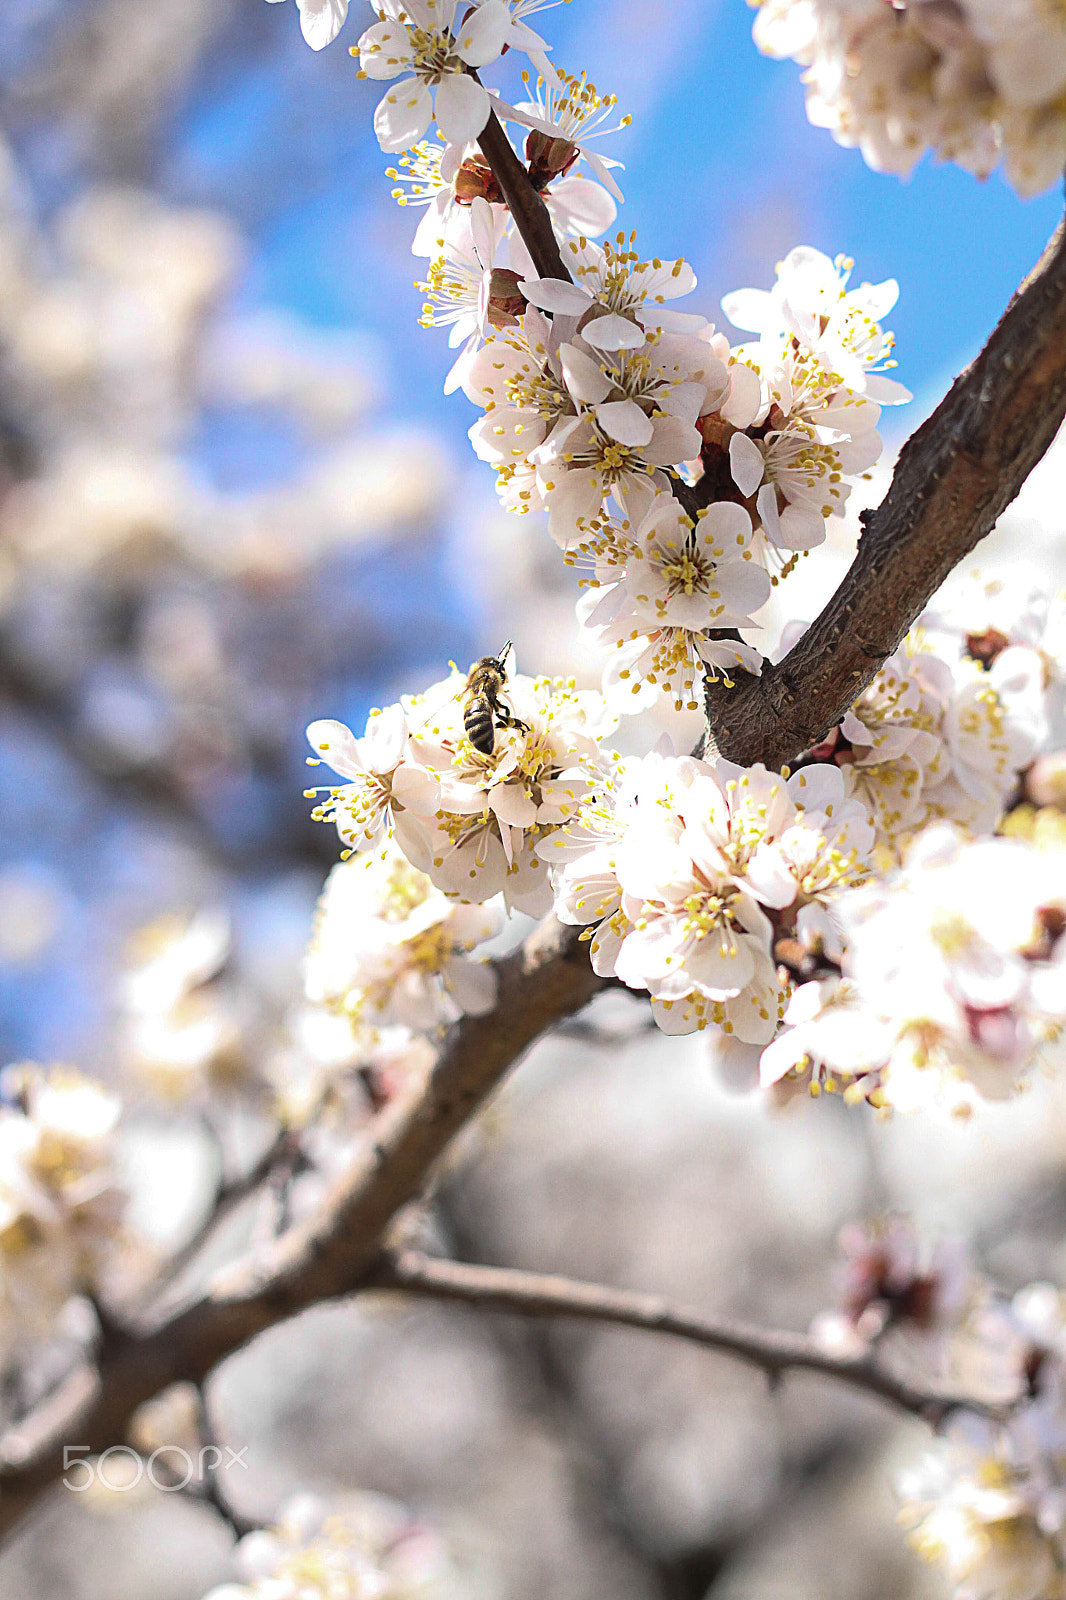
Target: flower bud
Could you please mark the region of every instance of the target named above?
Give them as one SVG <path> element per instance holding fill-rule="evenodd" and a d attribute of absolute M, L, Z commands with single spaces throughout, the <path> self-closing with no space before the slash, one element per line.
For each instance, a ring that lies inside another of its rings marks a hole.
<path fill-rule="evenodd" d="M 563 175 L 571 169 L 579 154 L 579 148 L 563 138 L 553 137 L 534 129 L 527 136 L 525 150 L 531 180 L 538 190 L 545 188 L 555 178 Z"/>
<path fill-rule="evenodd" d="M 492 204 L 503 204 L 503 195 L 495 175 L 486 161 L 478 154 L 463 161 L 454 177 L 453 188 L 457 204 L 469 207 L 476 198 L 481 198 Z"/>
<path fill-rule="evenodd" d="M 497 330 L 517 325 L 520 317 L 525 311 L 527 302 L 521 291 L 519 275 L 509 269 L 495 268 L 491 271 L 488 320 Z"/>

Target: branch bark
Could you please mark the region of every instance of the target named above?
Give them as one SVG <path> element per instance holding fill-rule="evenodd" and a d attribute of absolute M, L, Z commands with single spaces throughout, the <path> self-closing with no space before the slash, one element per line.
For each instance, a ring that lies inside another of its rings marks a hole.
<path fill-rule="evenodd" d="M 995 1420 L 1004 1421 L 1011 1407 L 974 1396 L 922 1388 L 906 1382 L 875 1361 L 872 1356 L 836 1356 L 819 1348 L 811 1339 L 795 1333 L 759 1328 L 673 1304 L 658 1295 L 616 1289 L 559 1276 L 442 1260 L 408 1248 L 388 1254 L 374 1279 L 379 1286 L 526 1316 L 569 1317 L 624 1326 L 683 1338 L 760 1369 L 774 1382 L 790 1369 L 814 1372 L 879 1399 L 938 1428 L 952 1411 L 964 1408 Z"/>
<path fill-rule="evenodd" d="M 862 514 L 864 529 L 853 564 L 826 608 L 780 664 L 765 664 L 761 679 L 738 673 L 734 690 L 708 684 L 706 701 L 709 730 L 717 752 L 745 766 L 759 761 L 774 769 L 817 742 L 839 721 L 900 642 L 946 576 L 988 533 L 1050 445 L 1066 414 L 1066 231 L 1061 223 L 1032 273 L 1022 283 L 978 358 L 960 375 L 941 404 L 903 447 L 889 490 L 879 508 Z"/>
<path fill-rule="evenodd" d="M 426 1080 L 384 1109 L 368 1131 L 349 1169 L 337 1180 L 316 1211 L 263 1252 L 215 1275 L 200 1295 L 162 1320 L 106 1329 L 95 1380 L 82 1369 L 52 1400 L 0 1440 L 0 1535 L 9 1530 L 62 1471 L 64 1443 L 95 1453 L 123 1440 L 135 1408 L 172 1383 L 185 1380 L 199 1384 L 216 1365 L 261 1332 L 314 1304 L 359 1290 L 377 1266 L 385 1232 L 396 1213 L 423 1190 L 433 1164 L 525 1050 L 552 1024 L 582 1008 L 604 984 L 591 970 L 579 932 L 548 917 L 518 951 L 497 963 L 497 1009 L 487 1016 L 462 1018 Z"/>

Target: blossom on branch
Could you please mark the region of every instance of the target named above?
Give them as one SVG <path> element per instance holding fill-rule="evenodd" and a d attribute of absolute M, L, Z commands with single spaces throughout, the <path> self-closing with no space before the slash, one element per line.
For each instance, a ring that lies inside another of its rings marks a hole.
<path fill-rule="evenodd" d="M 388 827 L 407 859 L 453 900 L 481 904 L 502 892 L 508 907 L 540 915 L 552 905 L 546 867 L 536 854 L 536 842 L 558 827 L 609 763 L 598 742 L 618 724 L 596 692 L 576 689 L 571 681 L 508 675 L 506 694 L 515 725 L 495 725 L 491 753 L 474 747 L 464 727 L 467 676 L 455 669 L 449 678 L 379 715 L 390 736 L 377 772 L 364 766 L 358 742 L 341 723 L 312 723 L 311 743 L 354 782 L 329 790 L 329 799 L 314 810 L 316 820 L 335 821 L 343 839 L 360 849 Z"/>
<path fill-rule="evenodd" d="M 594 265 L 614 261 L 611 293 L 601 302 L 592 290 L 554 280 L 523 281 L 521 291 L 533 304 L 513 329 L 486 343 L 464 374 L 463 391 L 487 413 L 469 432 L 477 455 L 497 467 L 499 492 L 507 507 L 524 511 L 548 508 L 551 536 L 565 549 L 581 541 L 609 497 L 626 513 L 631 499 L 645 511 L 650 490 L 669 486 L 664 468 L 676 467 L 700 454 L 697 417 L 723 401 L 731 388 L 727 368 L 705 339 L 660 328 L 668 313 L 658 310 L 668 284 L 688 282 L 683 272 L 639 261 L 631 250 L 616 255 L 608 245 L 593 259 L 588 241 L 581 242 L 593 287 L 601 287 Z M 534 306 L 547 301 L 551 322 Z"/>
<path fill-rule="evenodd" d="M 655 754 L 623 763 L 617 776 L 577 808 L 575 818 L 538 848 L 555 866 L 556 914 L 565 922 L 588 926 L 593 969 L 651 994 L 654 1018 L 666 1033 L 687 1033 L 713 1024 L 747 1045 L 768 1044 L 783 1014 L 787 988 L 778 980 L 774 952 L 776 939 L 831 903 L 843 888 L 862 877 L 873 834 L 861 805 L 845 799 L 842 779 L 826 770 L 808 769 L 787 779 L 757 766 L 746 770 L 721 759 L 712 765 L 694 758 Z"/>
<path fill-rule="evenodd" d="M 878 828 L 878 862 L 891 867 L 908 841 L 934 820 L 947 820 L 976 834 L 990 832 L 996 825 L 1024 767 L 1030 761 L 1047 729 L 1042 665 L 1035 651 L 1015 646 L 1000 652 L 989 668 L 967 656 L 950 663 L 926 648 L 922 633 L 916 630 L 886 662 L 837 728 L 812 754 L 842 767 L 848 793 L 862 799 Z"/>
<path fill-rule="evenodd" d="M 395 823 L 397 841 L 409 860 L 450 897 L 481 904 L 502 892 L 507 907 L 542 916 L 553 904 L 547 870 L 537 845 L 561 826 L 609 763 L 599 743 L 618 723 L 595 691 L 577 690 L 572 681 L 509 674 L 505 695 L 515 719 L 525 726 L 496 727 L 491 755 L 474 747 L 463 725 L 466 676 L 458 672 L 408 704 L 412 731 L 397 787 L 404 801 Z"/>
<path fill-rule="evenodd" d="M 798 990 L 788 1008 L 786 1032 L 762 1053 L 761 1075 L 766 1086 L 795 1073 L 803 1081 L 848 1083 L 854 1094 L 903 1110 L 938 1107 L 966 1115 L 983 1100 L 1003 1099 L 1017 1092 L 1044 1046 L 1060 1037 L 1066 1018 L 1066 849 L 1038 851 L 1011 839 L 984 839 L 967 844 L 949 826 L 941 825 L 924 830 L 907 851 L 902 870 L 842 895 L 833 909 L 843 936 L 842 980 L 813 982 Z"/>
<path fill-rule="evenodd" d="M 364 738 L 356 739 L 345 725 L 328 719 L 311 723 L 306 735 L 317 756 L 308 759 L 309 765 L 319 765 L 324 761 L 349 782 L 326 788 L 327 799 L 314 807 L 312 819 L 335 822 L 342 840 L 355 851 L 374 844 L 389 825 L 394 802 L 393 779 L 404 753 L 408 727 L 402 706 L 396 705 L 371 713 Z M 313 788 L 305 791 L 305 798 L 313 798 L 321 791 Z"/>
<path fill-rule="evenodd" d="M 402 79 L 395 87 L 387 91 L 375 112 L 374 129 L 383 151 L 403 151 L 422 139 L 434 117 L 445 141 L 458 144 L 478 137 L 491 112 L 488 91 L 467 71 L 492 63 L 513 38 L 513 24 L 507 0 L 486 0 L 473 8 L 456 0 L 381 0 L 380 21 L 365 31 L 358 43 L 361 76 L 379 80 Z"/>
<path fill-rule="evenodd" d="M 879 459 L 882 441 L 876 430 L 882 405 L 909 401 L 909 390 L 883 374 L 894 341 L 877 320 L 893 306 L 899 289 L 893 281 L 846 290 L 852 263 L 842 255 L 834 261 L 806 245 L 792 250 L 778 270 L 774 290 L 743 289 L 726 296 L 721 305 L 734 325 L 760 334 L 758 341 L 741 344 L 730 351 L 730 360 L 752 370 L 760 382 L 750 398 L 748 413 L 700 420 L 706 441 L 727 449 L 732 480 L 753 505 L 770 548 L 791 551 L 806 550 L 824 542 L 826 517 L 842 512 L 853 484 Z"/>
<path fill-rule="evenodd" d="M 927 148 L 983 178 L 1003 159 L 1007 178 L 1022 196 L 1036 195 L 1057 179 L 1066 163 L 1066 24 L 1054 0 L 892 0 L 870 0 L 748 0 L 759 9 L 753 31 L 760 50 L 774 57 L 790 57 L 805 67 L 808 118 L 814 125 L 828 128 L 839 144 L 859 147 L 869 166 L 879 171 L 908 174 Z"/>
<path fill-rule="evenodd" d="M 720 501 L 700 511 L 694 524 L 669 491 L 660 491 L 624 549 L 615 542 L 620 564 L 612 569 L 601 559 L 597 576 L 578 608 L 579 621 L 598 646 L 611 650 L 604 676 L 604 695 L 621 709 L 632 711 L 654 703 L 661 693 L 670 697 L 676 709 L 699 709 L 703 677 L 727 679 L 736 668 L 758 675 L 762 669 L 759 652 L 739 638 L 721 637 L 722 632 L 755 626 L 751 615 L 771 594 L 770 578 L 752 556 L 753 528 L 748 511 L 736 504 Z"/>
<path fill-rule="evenodd" d="M 305 992 L 308 1000 L 346 1017 L 355 1029 L 396 1025 L 430 1033 L 455 1021 L 463 1014 L 481 1014 L 491 1009 L 495 999 L 495 977 L 490 965 L 469 959 L 469 952 L 501 929 L 503 911 L 491 906 L 457 904 L 435 888 L 427 877 L 411 866 L 394 842 L 384 853 L 369 853 L 335 865 L 329 874 L 317 907 L 313 936 L 305 960 Z"/>
<path fill-rule="evenodd" d="M 613 114 L 617 106 L 617 96 L 600 94 L 584 73 L 577 77 L 557 70 L 540 76 L 532 90 L 533 99 L 501 110 L 507 121 L 530 129 L 524 148 L 533 181 L 538 188 L 558 174 L 565 174 L 575 162 L 583 157 L 603 187 L 620 203 L 623 198 L 610 170 L 622 164 L 593 150 L 590 141 L 612 135 L 628 127 L 632 119 L 626 114 L 611 129 L 602 126 Z M 529 88 L 529 76 L 524 72 L 523 80 Z"/>
<path fill-rule="evenodd" d="M 399 1503 L 371 1493 L 350 1493 L 330 1501 L 309 1493 L 297 1495 L 284 1505 L 276 1526 L 247 1533 L 236 1547 L 235 1562 L 242 1582 L 215 1586 L 203 1600 L 444 1600 L 455 1591 L 449 1581 L 445 1553 L 438 1537 L 426 1526 L 416 1523 Z"/>

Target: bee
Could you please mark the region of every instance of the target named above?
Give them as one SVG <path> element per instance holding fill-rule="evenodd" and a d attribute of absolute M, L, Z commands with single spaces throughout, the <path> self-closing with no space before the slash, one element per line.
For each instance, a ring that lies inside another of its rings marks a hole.
<path fill-rule="evenodd" d="M 504 664 L 513 644 L 509 640 L 497 657 L 486 656 L 479 659 L 471 668 L 464 691 L 464 727 L 471 744 L 483 755 L 490 756 L 495 748 L 495 728 L 514 728 L 528 732 L 529 725 L 515 717 L 500 695 L 507 676 Z"/>

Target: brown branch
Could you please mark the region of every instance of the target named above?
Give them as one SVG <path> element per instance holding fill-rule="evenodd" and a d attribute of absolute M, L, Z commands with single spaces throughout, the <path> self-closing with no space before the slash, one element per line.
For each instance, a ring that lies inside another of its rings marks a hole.
<path fill-rule="evenodd" d="M 853 564 L 825 609 L 781 663 L 765 665 L 761 679 L 738 674 L 735 689 L 709 684 L 706 695 L 709 728 L 718 752 L 746 766 L 759 761 L 774 769 L 817 742 L 839 721 L 901 640 L 946 576 L 988 533 L 1050 445 L 1066 413 L 1066 234 L 1061 223 L 1034 270 L 1020 286 L 980 355 L 956 381 L 943 402 L 903 447 L 889 491 L 879 508 L 863 514 L 864 529 Z"/>
<path fill-rule="evenodd" d="M 577 929 L 565 928 L 549 916 L 517 952 L 495 964 L 499 992 L 495 1011 L 483 1017 L 466 1017 L 455 1027 L 427 1079 L 387 1106 L 372 1125 L 348 1169 L 334 1183 L 317 1210 L 263 1252 L 215 1275 L 194 1300 L 162 1321 L 135 1327 L 109 1326 L 102 1344 L 98 1377 L 84 1375 L 43 1411 L 21 1421 L 17 1432 L 0 1437 L 0 1533 L 6 1532 L 62 1472 L 64 1443 L 95 1453 L 123 1440 L 135 1408 L 172 1383 L 185 1380 L 199 1384 L 216 1365 L 262 1331 L 312 1305 L 359 1289 L 377 1266 L 386 1229 L 397 1212 L 423 1190 L 433 1164 L 529 1045 L 555 1022 L 581 1009 L 604 984 L 592 971 Z"/>
<path fill-rule="evenodd" d="M 573 281 L 564 264 L 546 205 L 533 184 L 525 167 L 515 153 L 506 134 L 495 113 L 490 111 L 489 120 L 477 141 L 498 183 L 539 276 Z"/>
<path fill-rule="evenodd" d="M 1004 1420 L 1011 1407 L 973 1396 L 913 1386 L 884 1368 L 869 1355 L 836 1356 L 819 1348 L 810 1338 L 790 1332 L 758 1328 L 672 1304 L 659 1296 L 556 1276 L 496 1267 L 486 1267 L 433 1258 L 415 1250 L 405 1249 L 388 1254 L 375 1279 L 379 1286 L 534 1317 L 571 1317 L 626 1326 L 686 1339 L 761 1369 L 774 1382 L 789 1370 L 811 1371 L 876 1397 L 938 1428 L 954 1410 L 965 1409 L 995 1420 Z"/>

